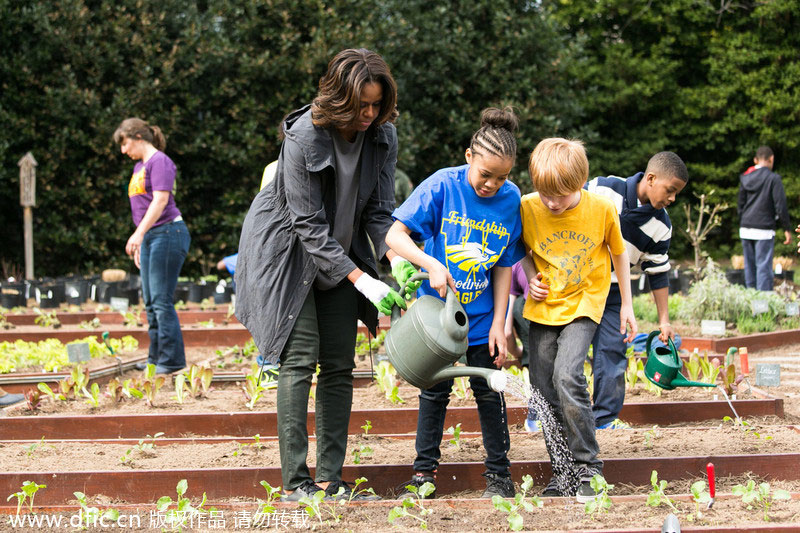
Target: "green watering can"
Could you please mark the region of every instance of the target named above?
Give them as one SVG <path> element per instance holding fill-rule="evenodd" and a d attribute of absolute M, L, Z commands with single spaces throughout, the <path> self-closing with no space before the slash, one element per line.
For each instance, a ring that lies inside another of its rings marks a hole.
<path fill-rule="evenodd" d="M 646 377 L 655 385 L 663 389 L 672 390 L 677 387 L 716 387 L 716 384 L 691 381 L 687 380 L 680 372 L 683 363 L 671 338 L 668 339 L 668 347 L 660 346 L 651 350 L 651 341 L 659 335 L 659 331 L 654 331 L 649 334 L 646 343 L 646 349 L 647 359 L 644 370 Z"/>
<path fill-rule="evenodd" d="M 501 392 L 505 390 L 508 375 L 499 370 L 467 366 L 452 366 L 467 352 L 469 327 L 467 315 L 454 292 L 448 287 L 445 302 L 431 295 L 423 295 L 401 316 L 399 306 L 392 308 L 391 327 L 385 338 L 385 348 L 390 362 L 404 380 L 421 389 L 427 389 L 439 382 L 457 377 L 468 376 L 484 377 L 494 391 Z M 428 278 L 428 273 L 422 272 L 411 277 L 406 283 Z"/>

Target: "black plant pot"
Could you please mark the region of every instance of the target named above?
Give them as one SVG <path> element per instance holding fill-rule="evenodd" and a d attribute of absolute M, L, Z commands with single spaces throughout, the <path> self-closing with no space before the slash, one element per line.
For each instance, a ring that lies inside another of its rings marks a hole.
<path fill-rule="evenodd" d="M 184 303 L 188 301 L 190 288 L 190 284 L 186 282 L 178 282 L 175 291 L 173 298 L 174 302 L 182 301 Z"/>
<path fill-rule="evenodd" d="M 20 306 L 26 306 L 25 291 L 26 289 L 24 283 L 4 283 L 0 289 L 0 306 L 9 309 Z"/>
<path fill-rule="evenodd" d="M 97 302 L 106 304 L 110 303 L 112 297 L 117 297 L 123 289 L 125 282 L 110 282 L 98 281 L 94 287 L 94 294 L 93 299 Z"/>
<path fill-rule="evenodd" d="M 215 287 L 214 296 L 214 303 L 218 304 L 229 303 L 231 300 L 231 296 L 233 292 L 232 288 L 227 286 L 223 287 Z"/>
<path fill-rule="evenodd" d="M 671 271 L 669 277 L 669 294 L 681 293 L 686 294 L 690 288 L 691 280 L 689 276 L 679 271 Z"/>
<path fill-rule="evenodd" d="M 726 271 L 726 279 L 732 284 L 738 285 L 745 286 L 745 277 L 743 269 L 730 269 Z"/>
<path fill-rule="evenodd" d="M 65 291 L 66 303 L 74 305 L 81 305 L 88 299 L 90 286 L 89 280 L 79 279 L 65 282 Z"/>
<path fill-rule="evenodd" d="M 781 280 L 792 281 L 794 280 L 794 271 L 792 270 L 784 270 L 779 274 L 775 274 L 774 278 L 777 280 Z"/>
<path fill-rule="evenodd" d="M 57 282 L 53 283 L 45 283 L 36 288 L 36 298 L 38 306 L 42 308 L 55 308 L 65 301 L 65 286 L 63 282 Z"/>
<path fill-rule="evenodd" d="M 208 284 L 204 284 L 196 283 L 189 286 L 188 301 L 191 302 L 198 303 L 203 301 L 205 299 L 211 297 L 214 293 L 214 286 Z"/>

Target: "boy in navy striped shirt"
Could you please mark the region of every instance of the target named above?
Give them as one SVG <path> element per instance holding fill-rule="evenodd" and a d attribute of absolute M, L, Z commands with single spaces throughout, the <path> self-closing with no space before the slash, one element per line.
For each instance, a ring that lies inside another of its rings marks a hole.
<path fill-rule="evenodd" d="M 660 332 L 659 339 L 665 343 L 676 334 L 669 323 L 668 302 L 669 286 L 668 273 L 670 266 L 668 254 L 672 232 L 671 222 L 665 208 L 675 201 L 676 196 L 685 186 L 688 180 L 688 171 L 680 157 L 671 151 L 656 153 L 649 161 L 644 173 L 640 172 L 626 179 L 614 176 L 595 178 L 586 184 L 588 190 L 611 199 L 619 214 L 622 235 L 625 241 L 631 266 L 638 265 L 647 276 L 657 308 Z M 593 408 L 597 429 L 607 428 L 618 418 L 625 396 L 626 345 L 620 330 L 620 293 L 616 277 L 612 272 L 612 282 L 602 319 L 593 338 L 593 359 L 594 387 Z"/>

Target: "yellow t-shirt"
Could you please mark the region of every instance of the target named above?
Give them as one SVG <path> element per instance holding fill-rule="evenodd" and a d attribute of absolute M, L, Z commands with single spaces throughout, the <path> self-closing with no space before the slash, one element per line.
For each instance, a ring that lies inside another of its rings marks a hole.
<path fill-rule="evenodd" d="M 541 201 L 538 192 L 523 196 L 521 203 L 522 231 L 524 243 L 531 250 L 536 270 L 543 274 L 545 282 L 549 284 L 549 293 L 545 301 L 538 302 L 529 296 L 524 307 L 523 316 L 534 322 L 547 325 L 565 325 L 580 317 L 587 317 L 598 323 L 601 319 L 610 287 L 611 263 L 610 254 L 618 255 L 626 250 L 616 209 L 610 200 L 582 189 L 581 199 L 576 207 L 555 216 Z"/>

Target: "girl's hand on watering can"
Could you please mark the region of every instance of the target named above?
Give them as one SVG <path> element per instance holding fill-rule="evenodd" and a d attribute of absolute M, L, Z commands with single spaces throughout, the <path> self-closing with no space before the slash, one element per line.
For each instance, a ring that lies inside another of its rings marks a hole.
<path fill-rule="evenodd" d="M 663 323 L 665 324 L 660 324 L 659 329 L 660 329 L 659 340 L 666 345 L 669 338 L 674 340 L 675 336 L 675 332 L 670 323 Z"/>
<path fill-rule="evenodd" d="M 497 368 L 501 368 L 505 362 L 507 357 L 507 347 L 505 334 L 503 327 L 497 327 L 493 324 L 489 332 L 489 341 L 488 345 L 490 354 L 493 358 L 493 363 Z"/>
<path fill-rule="evenodd" d="M 354 284 L 355 288 L 362 294 L 382 313 L 387 316 L 391 314 L 392 306 L 397 305 L 403 309 L 407 308 L 404 300 L 399 293 L 380 280 L 374 278 L 363 272 Z"/>
<path fill-rule="evenodd" d="M 444 266 L 436 260 L 436 265 L 434 265 L 428 270 L 429 274 L 429 283 L 432 288 L 437 291 L 442 298 L 446 298 L 446 290 L 448 285 L 454 293 L 457 293 L 454 280 L 452 276 Z"/>
<path fill-rule="evenodd" d="M 626 343 L 632 342 L 638 330 L 638 328 L 632 306 L 626 306 L 622 305 L 620 312 L 620 333 L 624 335 L 628 331 L 628 336 L 624 339 Z"/>
<path fill-rule="evenodd" d="M 399 256 L 394 256 L 391 261 L 392 275 L 401 287 L 406 283 L 404 294 L 405 298 L 409 298 L 417 291 L 423 280 L 419 280 L 406 284 L 408 280 L 418 272 L 409 261 Z"/>
<path fill-rule="evenodd" d="M 540 271 L 536 276 L 529 281 L 529 293 L 535 301 L 544 301 L 549 293 L 549 284 L 545 283 L 543 275 Z"/>

